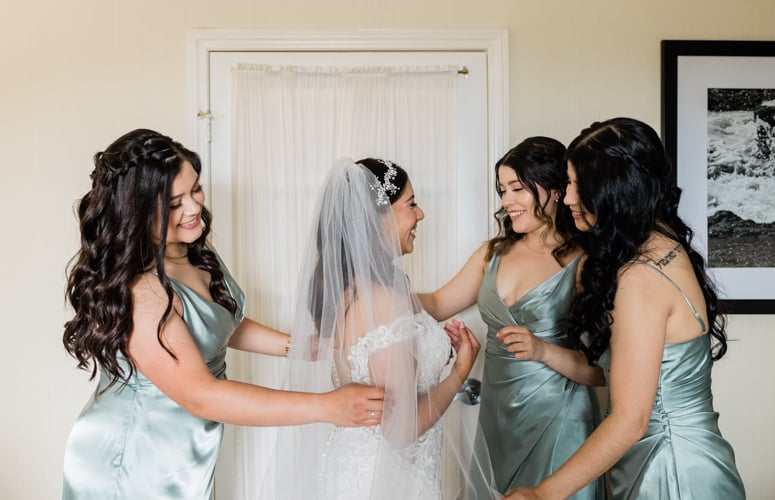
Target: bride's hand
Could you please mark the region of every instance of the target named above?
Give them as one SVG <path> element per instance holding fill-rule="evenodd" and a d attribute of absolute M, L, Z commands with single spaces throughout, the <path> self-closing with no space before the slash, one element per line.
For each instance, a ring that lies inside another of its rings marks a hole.
<path fill-rule="evenodd" d="M 459 378 L 463 380 L 467 377 L 475 361 L 480 349 L 480 345 L 476 337 L 470 329 L 461 321 L 453 320 L 446 324 L 444 328 L 450 339 L 453 348 L 457 355 L 453 366 Z"/>

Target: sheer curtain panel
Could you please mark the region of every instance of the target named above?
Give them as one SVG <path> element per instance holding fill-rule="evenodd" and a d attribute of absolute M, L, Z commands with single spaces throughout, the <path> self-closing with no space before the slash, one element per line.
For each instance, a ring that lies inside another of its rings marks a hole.
<path fill-rule="evenodd" d="M 462 256 L 457 255 L 456 219 L 453 215 L 458 205 L 457 122 L 457 67 L 296 67 L 241 64 L 232 70 L 232 159 L 235 261 L 232 270 L 247 294 L 249 316 L 272 327 L 286 331 L 290 328 L 299 264 L 311 225 L 310 220 L 325 176 L 336 158 L 344 156 L 357 160 L 367 156 L 389 159 L 404 167 L 409 174 L 419 203 L 427 217 L 419 224 L 414 254 L 405 257 L 407 270 L 416 290 L 432 290 L 453 275 Z M 270 428 L 236 428 L 235 433 L 237 499 L 274 498 L 275 478 L 272 461 L 277 430 Z M 279 386 L 284 361 L 262 356 L 234 355 L 231 370 L 235 377 L 271 387 Z"/>

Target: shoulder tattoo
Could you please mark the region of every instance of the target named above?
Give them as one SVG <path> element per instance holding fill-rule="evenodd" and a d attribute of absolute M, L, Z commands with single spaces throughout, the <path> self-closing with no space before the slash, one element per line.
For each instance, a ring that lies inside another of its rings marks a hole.
<path fill-rule="evenodd" d="M 663 257 L 654 263 L 661 269 L 667 266 L 671 261 L 675 259 L 680 252 L 682 247 L 680 243 L 679 243 Z"/>

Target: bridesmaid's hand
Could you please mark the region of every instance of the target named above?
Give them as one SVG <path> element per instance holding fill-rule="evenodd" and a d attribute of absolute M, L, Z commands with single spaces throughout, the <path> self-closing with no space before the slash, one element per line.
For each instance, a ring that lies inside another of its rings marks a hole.
<path fill-rule="evenodd" d="M 545 349 L 546 343 L 534 335 L 528 328 L 518 325 L 508 325 L 500 330 L 497 335 L 508 351 L 513 354 L 515 359 L 522 360 L 544 361 Z"/>
<path fill-rule="evenodd" d="M 330 404 L 328 415 L 324 420 L 342 427 L 349 427 L 370 426 L 379 424 L 382 418 L 384 398 L 384 389 L 375 387 L 352 383 L 339 388 L 323 395 Z"/>
<path fill-rule="evenodd" d="M 480 349 L 480 345 L 476 337 L 470 329 L 462 322 L 453 319 L 450 323 L 445 324 L 444 328 L 450 339 L 453 349 L 456 353 L 457 357 L 453 366 L 457 375 L 461 381 L 467 377 L 475 361 Z"/>
<path fill-rule="evenodd" d="M 507 492 L 503 498 L 503 500 L 541 500 L 543 497 L 538 494 L 533 488 L 515 488 Z"/>

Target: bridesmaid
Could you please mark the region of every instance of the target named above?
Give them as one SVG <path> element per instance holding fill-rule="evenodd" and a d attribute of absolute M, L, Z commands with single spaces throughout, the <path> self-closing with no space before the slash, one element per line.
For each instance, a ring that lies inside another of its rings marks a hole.
<path fill-rule="evenodd" d="M 516 146 L 496 163 L 497 189 L 503 206 L 494 214 L 500 228 L 498 235 L 477 250 L 458 273 L 440 290 L 419 296 L 427 311 L 438 320 L 444 320 L 476 303 L 488 328 L 479 420 L 489 451 L 498 489 L 502 493 L 517 486 L 532 486 L 550 474 L 575 452 L 593 430 L 598 420 L 596 399 L 591 385 L 603 385 L 603 371 L 590 365 L 568 337 L 571 306 L 576 293 L 576 275 L 582 253 L 569 209 L 559 202 L 566 184 L 564 146 L 556 140 L 544 137 L 531 137 Z M 588 485 L 575 499 L 601 499 L 604 495 L 603 481 Z"/>
<path fill-rule="evenodd" d="M 65 326 L 64 346 L 82 368 L 100 377 L 94 394 L 73 426 L 65 450 L 63 499 L 170 499 L 205 500 L 211 497 L 215 464 L 225 422 L 242 425 L 273 426 L 328 421 L 344 426 L 376 425 L 382 406 L 382 389 L 352 385 L 324 394 L 292 393 L 226 380 L 226 347 L 278 356 L 289 354 L 290 337 L 244 317 L 244 294 L 207 242 L 211 219 L 199 179 L 201 168 L 198 156 L 173 140 L 154 131 L 139 129 L 125 134 L 96 156 L 91 188 L 78 205 L 82 247 L 73 260 L 68 279 L 67 296 L 76 314 Z"/>
<path fill-rule="evenodd" d="M 577 227 L 588 233 L 585 249 L 588 256 L 581 274 L 581 291 L 572 314 L 578 325 L 573 334 L 589 333 L 587 354 L 590 360 L 605 368 L 609 383 L 609 414 L 581 448 L 555 473 L 530 489 L 518 488 L 506 494 L 508 499 L 566 498 L 609 470 L 613 499 L 744 499 L 745 493 L 731 447 L 720 434 L 711 398 L 711 363 L 723 356 L 727 348 L 723 317 L 717 314 L 718 299 L 701 255 L 691 246 L 691 231 L 677 213 L 680 190 L 671 184 L 671 167 L 656 131 L 642 122 L 626 118 L 615 118 L 586 128 L 569 146 L 567 167 L 570 182 L 564 202 L 571 207 Z"/>

